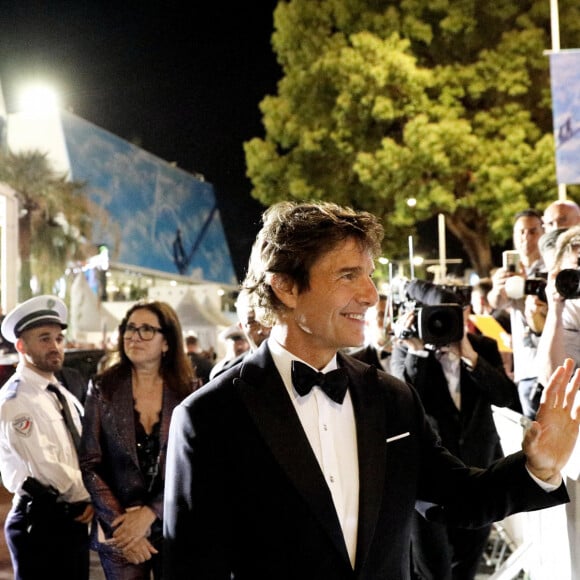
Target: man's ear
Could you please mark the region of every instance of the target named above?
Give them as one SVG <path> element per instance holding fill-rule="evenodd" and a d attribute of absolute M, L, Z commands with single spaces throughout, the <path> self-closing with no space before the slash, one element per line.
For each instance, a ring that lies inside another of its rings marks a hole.
<path fill-rule="evenodd" d="M 277 298 L 288 308 L 293 309 L 296 304 L 296 300 L 298 293 L 296 284 L 287 274 L 272 274 L 271 286 Z"/>
<path fill-rule="evenodd" d="M 14 344 L 17 351 L 22 354 L 25 354 L 26 350 L 25 351 L 25 346 L 23 341 L 22 338 L 17 338 L 16 342 Z"/>

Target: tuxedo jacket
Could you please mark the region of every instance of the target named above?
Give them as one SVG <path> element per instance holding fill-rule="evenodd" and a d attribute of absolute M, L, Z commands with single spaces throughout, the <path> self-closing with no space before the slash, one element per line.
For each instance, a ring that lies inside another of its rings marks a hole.
<path fill-rule="evenodd" d="M 484 468 L 502 455 L 499 436 L 496 429 L 491 406 L 508 407 L 521 412 L 518 393 L 515 383 L 506 375 L 496 341 L 484 336 L 469 334 L 467 336 L 473 348 L 478 354 L 478 362 L 472 371 L 461 361 L 459 383 L 461 398 L 461 411 L 455 406 L 450 394 L 448 384 L 441 365 L 433 351 L 424 357 L 410 353 L 404 345 L 396 345 L 391 358 L 391 371 L 393 375 L 411 384 L 418 392 L 426 412 L 446 448 L 467 464 Z"/>
<path fill-rule="evenodd" d="M 145 478 L 140 468 L 137 452 L 134 406 L 131 380 L 130 375 L 105 392 L 99 382 L 90 385 L 85 405 L 79 460 L 85 485 L 90 494 L 95 510 L 95 517 L 108 538 L 112 533 L 111 522 L 128 508 L 134 506 L 146 505 L 152 509 L 161 521 L 163 514 L 163 485 L 152 498 L 148 491 Z M 165 468 L 166 453 L 170 420 L 173 409 L 183 398 L 164 385 L 159 438 L 160 448 L 158 477 L 163 479 Z M 97 547 L 96 534 L 98 526 L 92 526 L 93 536 L 92 540 L 93 548 Z"/>
<path fill-rule="evenodd" d="M 257 351 L 245 357 L 244 361 L 186 398 L 174 411 L 168 448 L 164 520 L 164 579 L 169 580 L 273 580 L 409 579 L 410 520 L 417 501 L 428 517 L 462 526 L 480 526 L 514 512 L 567 502 L 565 486 L 552 493 L 543 492 L 527 474 L 522 453 L 503 459 L 486 471 L 467 468 L 442 447 L 429 425 L 418 396 L 410 386 L 347 355 L 338 355 L 339 365 L 347 370 L 356 424 L 360 484 L 356 565 L 352 568 L 329 488 L 265 342 Z"/>
<path fill-rule="evenodd" d="M 239 355 L 229 360 L 224 362 L 225 363 L 218 368 L 217 365 L 215 369 L 211 374 L 211 378 L 213 379 L 243 361 L 245 357 L 250 351 L 245 351 Z"/>
<path fill-rule="evenodd" d="M 381 362 L 380 355 L 380 349 L 370 344 L 366 346 L 349 353 L 349 356 L 373 366 L 380 370 L 385 370 Z M 387 353 L 384 353 L 390 360 L 392 358 L 391 352 Z M 390 367 L 390 361 L 389 359 L 389 369 Z"/>
<path fill-rule="evenodd" d="M 358 360 L 360 360 L 370 365 L 374 365 L 376 367 L 380 370 L 382 367 L 379 357 L 377 348 L 370 344 L 357 350 L 350 353 L 350 356 Z"/>

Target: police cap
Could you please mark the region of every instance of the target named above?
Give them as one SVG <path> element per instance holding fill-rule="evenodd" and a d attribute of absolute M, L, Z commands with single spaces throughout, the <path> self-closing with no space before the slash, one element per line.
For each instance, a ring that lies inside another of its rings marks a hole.
<path fill-rule="evenodd" d="M 57 324 L 63 329 L 67 329 L 67 309 L 65 304 L 60 298 L 50 295 L 43 295 L 29 299 L 16 307 L 6 315 L 2 323 L 0 330 L 5 339 L 13 343 L 15 343 L 23 331 L 43 325 L 48 324 Z"/>

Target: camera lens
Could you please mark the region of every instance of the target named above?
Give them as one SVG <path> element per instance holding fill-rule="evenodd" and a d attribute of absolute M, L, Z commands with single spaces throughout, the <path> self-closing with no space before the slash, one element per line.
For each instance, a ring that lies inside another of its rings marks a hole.
<path fill-rule="evenodd" d="M 449 321 L 447 316 L 441 311 L 432 317 L 428 320 L 427 327 L 432 336 L 440 336 L 445 329 L 449 327 Z"/>
<path fill-rule="evenodd" d="M 426 344 L 441 345 L 447 344 L 461 340 L 463 333 L 463 315 L 462 308 L 456 304 L 443 304 L 435 306 L 426 306 L 422 308 L 419 318 L 420 330 L 419 335 Z"/>
<path fill-rule="evenodd" d="M 542 302 L 547 302 L 546 292 L 545 292 L 547 283 L 545 279 L 541 278 L 530 278 L 525 280 L 524 289 L 524 294 L 529 295 L 534 295 L 538 297 Z"/>
<path fill-rule="evenodd" d="M 565 298 L 568 299 L 580 298 L 580 271 L 575 269 L 564 269 L 559 272 L 556 277 L 555 284 L 557 290 L 560 295 Z"/>

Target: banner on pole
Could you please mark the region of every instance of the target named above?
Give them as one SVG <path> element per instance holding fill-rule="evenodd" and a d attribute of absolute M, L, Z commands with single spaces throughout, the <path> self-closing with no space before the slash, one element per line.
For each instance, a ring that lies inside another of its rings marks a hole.
<path fill-rule="evenodd" d="M 0 83 L 0 152 L 6 151 L 7 147 L 7 114 L 1 82 Z"/>
<path fill-rule="evenodd" d="M 550 69 L 555 147 L 556 151 L 556 168 L 558 184 L 580 184 L 580 50 L 574 49 L 555 52 L 550 54 Z"/>

